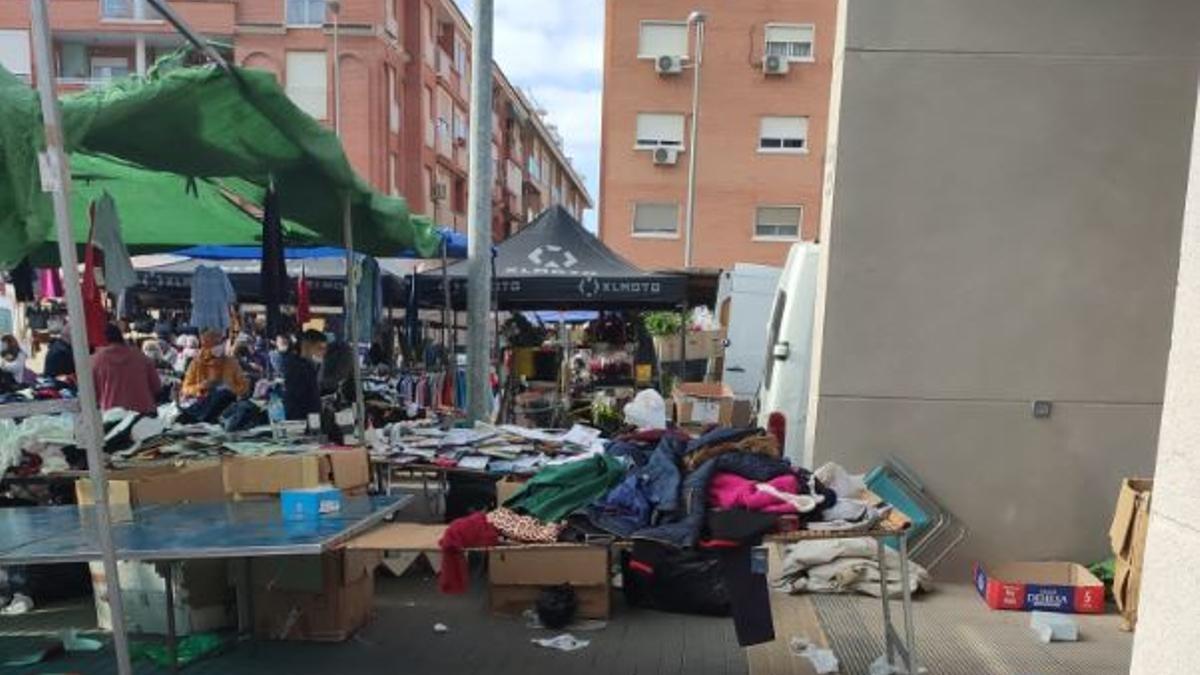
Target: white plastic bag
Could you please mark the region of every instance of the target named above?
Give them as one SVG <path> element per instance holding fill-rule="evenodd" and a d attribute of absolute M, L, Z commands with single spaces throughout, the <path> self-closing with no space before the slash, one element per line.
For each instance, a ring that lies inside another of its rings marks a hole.
<path fill-rule="evenodd" d="M 666 429 L 666 405 L 664 399 L 655 389 L 644 389 L 637 394 L 631 402 L 625 405 L 623 411 L 626 423 L 635 426 L 640 430 L 655 429 Z"/>

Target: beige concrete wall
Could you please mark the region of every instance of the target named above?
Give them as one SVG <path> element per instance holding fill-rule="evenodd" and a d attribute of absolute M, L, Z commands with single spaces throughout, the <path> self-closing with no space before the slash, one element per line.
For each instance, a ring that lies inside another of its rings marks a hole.
<path fill-rule="evenodd" d="M 830 250 L 823 293 L 825 322 L 820 333 L 814 457 L 863 468 L 893 453 L 905 460 L 973 531 L 943 574 L 961 576 L 975 557 L 1097 559 L 1107 551 L 1105 535 L 1120 476 L 1152 469 L 1167 351 L 1196 81 L 1200 3 L 1165 0 L 1134 3 L 1103 0 L 988 2 L 984 0 L 915 0 L 902 5 L 884 0 L 849 0 L 838 121 L 836 184 L 824 237 Z M 1033 419 L 1030 404 L 1036 398 L 1055 402 L 1050 419 Z"/>
<path fill-rule="evenodd" d="M 1200 472 L 1200 134 L 1193 135 L 1190 179 L 1182 240 L 1173 329 L 1150 522 L 1131 672 L 1135 675 L 1189 675 L 1195 672 L 1200 650 L 1200 622 L 1195 621 L 1200 603 L 1200 575 L 1195 572 L 1194 561 L 1200 558 L 1200 533 L 1194 523 L 1200 508 L 1200 497 L 1195 484 Z"/>

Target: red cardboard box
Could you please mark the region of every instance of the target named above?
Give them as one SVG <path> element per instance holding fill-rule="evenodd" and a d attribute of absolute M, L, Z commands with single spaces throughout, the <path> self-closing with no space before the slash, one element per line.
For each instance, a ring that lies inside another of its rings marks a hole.
<path fill-rule="evenodd" d="M 1104 609 L 1105 590 L 1102 582 L 1081 565 L 1065 562 L 1017 562 L 993 566 L 975 565 L 974 576 L 976 588 L 987 605 L 993 609 L 1027 611 L 1037 610 L 1067 613 L 1102 613 Z"/>

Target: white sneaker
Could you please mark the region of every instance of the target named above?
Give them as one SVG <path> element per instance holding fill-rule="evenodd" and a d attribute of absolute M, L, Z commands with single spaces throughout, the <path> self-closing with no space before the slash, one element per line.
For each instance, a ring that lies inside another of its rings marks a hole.
<path fill-rule="evenodd" d="M 28 596 L 20 593 L 16 593 L 8 605 L 0 609 L 0 615 L 5 616 L 13 616 L 22 615 L 34 609 L 34 601 Z"/>

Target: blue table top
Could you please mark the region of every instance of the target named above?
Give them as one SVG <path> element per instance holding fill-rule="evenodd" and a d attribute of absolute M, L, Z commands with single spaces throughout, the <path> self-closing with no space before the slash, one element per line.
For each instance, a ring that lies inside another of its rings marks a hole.
<path fill-rule="evenodd" d="M 304 520 L 283 520 L 278 501 L 225 502 L 112 508 L 114 545 L 119 559 L 153 561 L 319 554 L 368 529 L 407 504 L 412 496 L 346 497 L 340 512 Z M 0 565 L 90 561 L 101 559 L 94 507 L 58 506 L 0 509 Z"/>

